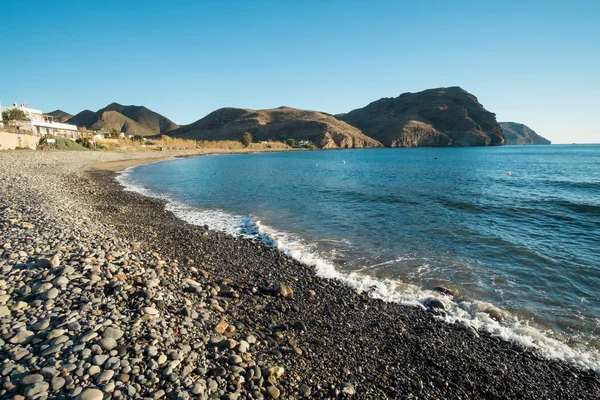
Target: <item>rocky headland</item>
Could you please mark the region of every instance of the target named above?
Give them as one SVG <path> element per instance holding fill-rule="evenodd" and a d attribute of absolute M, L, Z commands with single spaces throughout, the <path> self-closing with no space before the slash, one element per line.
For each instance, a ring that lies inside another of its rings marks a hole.
<path fill-rule="evenodd" d="M 0 397 L 4 399 L 212 399 L 326 399 L 341 398 L 364 399 L 409 398 L 434 399 L 567 399 L 600 398 L 600 381 L 594 372 L 581 370 L 559 361 L 542 359 L 535 352 L 459 324 L 447 324 L 434 317 L 441 312 L 432 301 L 430 310 L 385 303 L 356 292 L 337 281 L 316 277 L 314 270 L 257 241 L 231 237 L 203 227 L 186 224 L 164 209 L 163 202 L 123 190 L 115 180 L 115 172 L 91 167 L 102 161 L 112 169 L 124 158 L 149 158 L 148 154 L 84 152 L 4 152 L 0 154 L 0 308 Z"/>
<path fill-rule="evenodd" d="M 551 141 L 541 136 L 524 124 L 513 122 L 500 122 L 499 124 L 506 139 L 506 145 L 550 145 Z"/>
<path fill-rule="evenodd" d="M 348 148 L 362 148 L 383 147 L 381 143 L 365 135 L 358 129 L 330 115 L 315 111 L 303 110 L 286 107 L 280 107 L 275 109 L 259 110 L 232 108 L 222 108 L 191 124 L 183 126 L 169 133 L 170 136 L 198 140 L 239 140 L 244 132 L 250 132 L 255 140 L 260 141 L 274 140 L 281 141 L 292 138 L 297 141 L 308 140 L 317 147 L 325 149 Z"/>
<path fill-rule="evenodd" d="M 416 93 L 405 93 L 395 98 L 382 98 L 364 107 L 339 116 L 340 119 L 358 128 L 365 134 L 381 142 L 387 147 L 435 147 L 458 146 L 493 146 L 505 144 L 505 139 L 501 129 L 496 120 L 495 114 L 488 111 L 480 104 L 475 96 L 458 87 L 431 89 Z"/>

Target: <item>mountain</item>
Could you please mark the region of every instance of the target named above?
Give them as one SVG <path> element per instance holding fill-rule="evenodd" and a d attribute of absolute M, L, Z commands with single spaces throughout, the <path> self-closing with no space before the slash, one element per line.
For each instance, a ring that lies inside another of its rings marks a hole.
<path fill-rule="evenodd" d="M 54 121 L 57 122 L 61 122 L 61 123 L 65 122 L 74 116 L 59 109 L 52 112 L 45 114 L 51 116 L 52 116 Z"/>
<path fill-rule="evenodd" d="M 538 134 L 527 126 L 526 125 L 514 122 L 500 122 L 499 124 L 506 138 L 506 145 L 549 145 L 551 142 Z"/>
<path fill-rule="evenodd" d="M 275 109 L 257 110 L 233 108 L 222 108 L 191 124 L 169 132 L 169 136 L 201 140 L 239 140 L 244 132 L 250 132 L 255 140 L 263 141 L 270 140 L 282 141 L 291 138 L 298 140 L 309 140 L 317 147 L 329 149 L 336 148 L 382 147 L 381 143 L 365 135 L 358 129 L 330 115 L 320 112 L 296 109 L 288 107 L 280 107 Z"/>
<path fill-rule="evenodd" d="M 167 133 L 179 126 L 163 116 L 142 106 L 126 106 L 116 103 L 111 103 L 106 107 L 95 112 L 88 110 L 83 111 L 68 120 L 68 123 L 74 124 L 78 126 L 84 126 L 91 130 L 97 130 L 110 131 L 115 128 L 128 135 L 133 135 L 150 136 Z"/>
<path fill-rule="evenodd" d="M 89 129 L 97 120 L 96 113 L 90 110 L 84 110 L 74 116 L 65 122 L 81 127 L 85 127 Z"/>
<path fill-rule="evenodd" d="M 339 117 L 342 120 L 360 129 L 365 134 L 390 147 L 424 147 L 505 145 L 505 138 L 494 114 L 484 109 L 475 96 L 459 87 L 443 88 L 431 89 L 416 93 L 405 93 L 395 98 L 383 98 Z"/>

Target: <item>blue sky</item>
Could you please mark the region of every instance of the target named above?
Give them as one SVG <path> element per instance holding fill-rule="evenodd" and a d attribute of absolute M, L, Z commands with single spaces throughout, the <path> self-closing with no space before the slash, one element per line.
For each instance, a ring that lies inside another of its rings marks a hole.
<path fill-rule="evenodd" d="M 0 101 L 4 105 L 27 101 L 31 107 L 49 111 L 59 108 L 74 114 L 84 109 L 98 110 L 111 102 L 144 105 L 181 124 L 190 123 L 221 107 L 269 108 L 284 105 L 334 113 L 347 112 L 378 99 L 429 88 L 458 85 L 475 95 L 487 109 L 497 114 L 498 120 L 522 122 L 556 143 L 600 142 L 600 1 L 503 1 L 496 4 L 480 1 L 232 1 L 127 1 L 91 2 L 6 1 L 0 8 L 0 35 L 4 43 L 0 66 Z"/>

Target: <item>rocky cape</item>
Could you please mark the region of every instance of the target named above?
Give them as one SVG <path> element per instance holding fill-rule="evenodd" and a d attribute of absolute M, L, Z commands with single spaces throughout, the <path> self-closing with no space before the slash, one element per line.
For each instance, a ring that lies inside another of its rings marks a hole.
<path fill-rule="evenodd" d="M 116 103 L 111 103 L 106 107 L 94 112 L 89 110 L 85 110 L 70 118 L 67 122 L 78 126 L 97 131 L 101 130 L 106 132 L 116 129 L 128 135 L 155 136 L 153 135 L 165 134 L 179 127 L 179 126 L 167 118 L 143 106 L 126 106 Z"/>
<path fill-rule="evenodd" d="M 365 134 L 379 141 L 388 147 L 435 147 L 458 146 L 487 146 L 504 145 L 506 140 L 494 114 L 486 110 L 478 101 L 476 97 L 459 87 L 431 89 L 416 93 L 405 93 L 395 98 L 382 98 L 364 107 L 339 116 L 338 118 L 358 128 Z"/>
<path fill-rule="evenodd" d="M 255 140 L 263 141 L 272 140 L 282 141 L 291 138 L 311 141 L 315 146 L 325 149 L 348 148 L 361 148 L 384 147 L 380 142 L 365 135 L 358 129 L 325 113 L 314 111 L 296 109 L 288 107 L 280 107 L 275 109 L 256 110 L 235 108 L 222 108 L 191 124 L 169 132 L 169 136 L 199 140 L 239 140 L 244 132 L 250 132 Z"/>
<path fill-rule="evenodd" d="M 529 127 L 523 124 L 514 122 L 500 122 L 499 124 L 506 139 L 506 145 L 550 145 L 551 141 L 539 135 Z"/>

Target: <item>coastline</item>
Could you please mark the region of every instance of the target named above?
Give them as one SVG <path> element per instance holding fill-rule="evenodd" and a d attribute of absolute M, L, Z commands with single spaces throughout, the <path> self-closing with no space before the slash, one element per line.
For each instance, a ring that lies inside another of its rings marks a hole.
<path fill-rule="evenodd" d="M 115 181 L 115 171 L 160 158 L 127 160 L 124 153 L 70 157 L 71 153 L 45 153 L 0 155 L 0 162 L 11 167 L 0 173 L 0 205 L 4 240 L 11 239 L 11 248 L 4 247 L 1 262 L 9 318 L 25 319 L 28 311 L 15 308 L 20 300 L 30 305 L 32 319 L 15 329 L 21 329 L 41 318 L 33 310 L 48 313 L 47 297 L 6 290 L 14 271 L 43 270 L 39 257 L 50 258 L 60 253 L 60 266 L 46 267 L 48 273 L 73 264 L 73 277 L 61 290 L 55 302 L 70 294 L 74 303 L 91 295 L 110 315 L 84 310 L 81 325 L 89 318 L 98 326 L 98 336 L 83 342 L 88 330 L 83 329 L 66 332 L 67 341 L 53 345 L 49 327 L 36 331 L 25 347 L 11 341 L 14 334 L 2 336 L 5 355 L 21 346 L 40 359 L 28 369 L 32 373 L 52 358 L 58 363 L 72 353 L 63 346 L 55 354 L 43 355 L 48 348 L 70 342 L 88 348 L 104 340 L 107 319 L 120 324 L 119 348 L 108 350 L 110 356 L 126 362 L 137 375 L 103 365 L 97 375 L 74 372 L 72 385 L 65 383 L 58 391 L 48 390 L 49 398 L 92 388 L 114 395 L 117 390 L 123 398 L 139 395 L 157 398 L 182 393 L 203 398 L 334 398 L 338 397 L 369 398 L 600 398 L 600 379 L 591 371 L 582 371 L 558 361 L 542 359 L 533 352 L 462 325 L 441 323 L 430 311 L 383 302 L 358 293 L 336 281 L 317 277 L 314 270 L 259 242 L 229 236 L 183 222 L 166 210 L 162 201 L 126 191 Z M 28 385 L 19 384 L 23 370 L 5 376 L 15 387 L 0 392 L 3 398 L 26 392 Z M 18 244 L 42 235 L 50 236 L 49 246 L 16 251 Z M 104 251 L 90 245 L 79 251 L 68 235 L 59 236 L 66 229 L 76 238 L 85 237 Z M 0 356 L 4 364 L 23 364 L 11 357 Z M 53 172 L 48 175 L 33 172 L 42 165 Z M 107 381 L 98 379 L 105 371 L 115 371 Z M 30 277 L 38 283 L 48 281 L 46 275 Z M 85 361 L 85 349 L 71 358 Z M 128 374 L 131 383 L 120 381 L 121 374 Z M 51 316 L 50 323 L 70 319 Z M 120 320 L 110 317 L 116 313 L 127 317 Z M 90 291 L 71 291 L 70 286 Z M 167 360 L 160 364 L 161 353 Z"/>
<path fill-rule="evenodd" d="M 305 151 L 302 149 L 272 149 L 250 150 L 231 150 L 209 149 L 200 149 L 196 150 L 169 151 L 165 156 L 163 153 L 154 153 L 151 157 L 127 158 L 116 160 L 99 162 L 90 166 L 94 170 L 99 170 L 116 172 L 120 172 L 130 167 L 142 164 L 157 162 L 178 158 L 184 158 L 200 156 L 223 154 L 246 154 L 272 152 Z M 125 155 L 133 154 L 146 155 L 149 153 L 135 153 L 119 153 Z"/>

